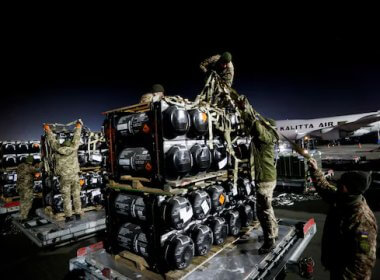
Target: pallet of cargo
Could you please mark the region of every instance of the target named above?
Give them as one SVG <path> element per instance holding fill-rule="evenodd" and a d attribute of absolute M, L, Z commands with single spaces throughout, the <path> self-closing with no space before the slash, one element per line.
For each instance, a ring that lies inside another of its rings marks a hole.
<path fill-rule="evenodd" d="M 198 256 L 194 257 L 190 265 L 186 269 L 182 270 L 173 270 L 168 272 L 163 275 L 154 272 L 149 270 L 150 268 L 148 264 L 145 259 L 139 256 L 128 251 L 124 251 L 115 256 L 115 261 L 122 263 L 129 267 L 132 270 L 136 269 L 142 273 L 155 279 L 164 279 L 168 280 L 183 279 L 187 275 L 191 273 L 203 265 L 208 262 L 218 254 L 227 248 L 232 248 L 236 242 L 241 238 L 239 237 L 229 236 L 223 244 L 217 245 L 213 245 L 210 250 L 206 255 L 202 256 Z M 253 225 L 245 228 L 242 228 L 239 236 L 249 236 L 250 232 L 259 227 L 259 223 L 255 222 Z"/>
<path fill-rule="evenodd" d="M 131 261 L 121 256 L 116 257 L 108 253 L 103 249 L 92 251 L 86 255 L 82 255 L 70 260 L 70 271 L 76 270 L 81 270 L 87 279 L 105 279 L 131 280 L 148 280 L 185 279 L 189 280 L 202 279 L 232 279 L 236 280 L 245 279 L 275 279 L 286 266 L 292 264 L 296 264 L 298 259 L 316 232 L 315 220 L 311 219 L 305 222 L 290 220 L 281 220 L 279 224 L 279 237 L 272 252 L 262 255 L 258 255 L 258 249 L 262 243 L 262 232 L 260 228 L 254 228 L 248 233 L 242 237 L 238 238 L 232 238 L 233 242 L 226 243 L 220 246 L 213 246 L 213 252 L 209 253 L 212 257 L 207 256 L 203 257 L 195 257 L 192 264 L 184 270 L 170 271 L 164 275 L 153 272 L 146 268 L 144 270 L 145 264 L 136 269 L 136 261 Z"/>
<path fill-rule="evenodd" d="M 38 216 L 26 222 L 20 222 L 18 214 L 13 214 L 12 217 L 13 218 L 12 223 L 39 247 L 46 247 L 51 246 L 56 247 L 75 242 L 79 240 L 91 237 L 105 230 L 105 211 L 89 211 L 84 213 L 81 217 L 81 219 L 66 223 L 63 221 L 56 221 L 45 215 L 43 209 L 37 209 L 36 214 Z"/>

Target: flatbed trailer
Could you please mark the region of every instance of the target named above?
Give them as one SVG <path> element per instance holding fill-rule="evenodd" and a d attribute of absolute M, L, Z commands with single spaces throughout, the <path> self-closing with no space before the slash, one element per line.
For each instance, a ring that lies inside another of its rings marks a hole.
<path fill-rule="evenodd" d="M 20 203 L 19 201 L 5 202 L 0 200 L 0 215 L 8 214 L 18 212 L 20 208 Z"/>
<path fill-rule="evenodd" d="M 65 223 L 65 221 L 58 221 L 51 218 L 45 214 L 42 208 L 36 210 L 37 217 L 34 218 L 26 222 L 21 222 L 19 219 L 19 214 L 13 214 L 12 217 L 13 218 L 12 223 L 35 244 L 40 247 L 58 247 L 91 237 L 105 230 L 106 226 L 105 223 L 105 213 L 104 209 L 96 211 L 89 211 L 84 213 L 80 220 Z"/>
<path fill-rule="evenodd" d="M 313 218 L 306 222 L 285 219 L 279 221 L 279 236 L 274 249 L 270 253 L 263 255 L 258 255 L 258 249 L 262 244 L 262 232 L 260 228 L 252 230 L 247 234 L 226 245 L 219 251 L 211 257 L 206 260 L 192 264 L 185 270 L 170 271 L 164 275 L 155 273 L 148 270 L 140 270 L 130 265 L 121 259 L 119 255 L 114 256 L 101 249 L 94 251 L 88 248 L 89 253 L 77 257 L 70 260 L 70 269 L 71 273 L 79 273 L 85 276 L 85 279 L 115 279 L 122 280 L 137 279 L 141 280 L 158 279 L 168 280 L 181 279 L 193 280 L 202 279 L 277 279 L 285 272 L 287 266 L 298 264 L 298 259 L 313 237 L 316 232 L 316 225 Z"/>

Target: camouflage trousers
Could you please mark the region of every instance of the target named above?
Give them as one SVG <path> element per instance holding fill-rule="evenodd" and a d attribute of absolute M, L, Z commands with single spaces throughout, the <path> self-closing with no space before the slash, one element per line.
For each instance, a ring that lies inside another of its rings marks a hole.
<path fill-rule="evenodd" d="M 76 215 L 77 214 L 81 214 L 81 206 L 80 193 L 81 187 L 79 181 L 79 176 L 78 175 L 68 178 L 64 178 L 63 175 L 60 179 L 60 188 L 63 200 L 64 213 L 66 217 L 71 217 L 72 215 L 72 204 L 71 195 L 73 198 L 73 202 Z"/>
<path fill-rule="evenodd" d="M 257 215 L 264 234 L 264 239 L 273 239 L 278 237 L 278 225 L 273 211 L 272 202 L 273 192 L 276 185 L 276 180 L 271 182 L 263 182 L 257 183 L 257 192 L 256 196 L 257 200 Z"/>
<path fill-rule="evenodd" d="M 18 190 L 20 197 L 20 218 L 22 219 L 26 219 L 28 216 L 33 203 L 33 198 L 34 198 L 32 186 L 31 185 L 29 186 L 18 186 Z"/>

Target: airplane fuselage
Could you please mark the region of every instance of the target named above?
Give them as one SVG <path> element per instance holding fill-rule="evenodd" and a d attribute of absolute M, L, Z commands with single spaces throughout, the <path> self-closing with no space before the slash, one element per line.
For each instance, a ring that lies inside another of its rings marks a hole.
<path fill-rule="evenodd" d="M 371 113 L 365 113 L 348 115 L 311 119 L 284 120 L 277 121 L 276 127 L 279 132 L 286 137 L 290 139 L 299 139 L 307 135 L 312 132 L 318 132 L 321 134 L 321 138 L 323 138 L 323 134 L 331 131 L 335 127 L 347 123 L 354 122 L 364 117 L 376 114 L 376 112 L 369 112 Z M 366 125 L 359 129 L 351 133 L 351 136 L 359 136 L 372 131 L 378 131 L 380 124 L 380 122 L 378 121 Z"/>

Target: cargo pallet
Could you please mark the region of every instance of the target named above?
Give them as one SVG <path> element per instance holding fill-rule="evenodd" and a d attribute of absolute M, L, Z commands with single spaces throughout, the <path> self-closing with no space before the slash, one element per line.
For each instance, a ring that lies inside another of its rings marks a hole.
<path fill-rule="evenodd" d="M 287 265 L 297 264 L 297 260 L 316 233 L 316 224 L 312 218 L 307 222 L 301 222 L 287 219 L 279 221 L 279 237 L 273 250 L 269 253 L 265 255 L 258 255 L 258 249 L 261 245 L 262 237 L 262 233 L 261 229 L 253 228 L 241 237 L 235 238 L 229 237 L 223 245 L 217 246 L 213 246 L 210 253 L 206 256 L 202 257 L 195 257 L 189 267 L 183 270 L 170 271 L 165 274 L 159 274 L 150 270 L 139 257 L 128 252 L 127 254 L 112 255 L 108 253 L 102 248 L 96 251 L 88 250 L 88 255 L 80 255 L 76 258 L 70 260 L 70 271 L 80 271 L 85 275 L 85 279 L 117 279 L 164 280 L 185 279 L 189 280 L 202 279 L 274 279 L 284 270 Z"/>
<path fill-rule="evenodd" d="M 104 209 L 96 211 L 85 211 L 80 220 L 75 220 L 66 224 L 64 220 L 59 214 L 59 219 L 56 219 L 45 213 L 44 209 L 41 208 L 36 210 L 37 217 L 36 217 L 29 221 L 22 223 L 19 219 L 19 214 L 12 214 L 13 219 L 12 223 L 31 240 L 39 247 L 56 247 L 61 246 L 94 236 L 98 233 L 104 231 L 106 227 L 105 222 L 105 213 Z"/>

